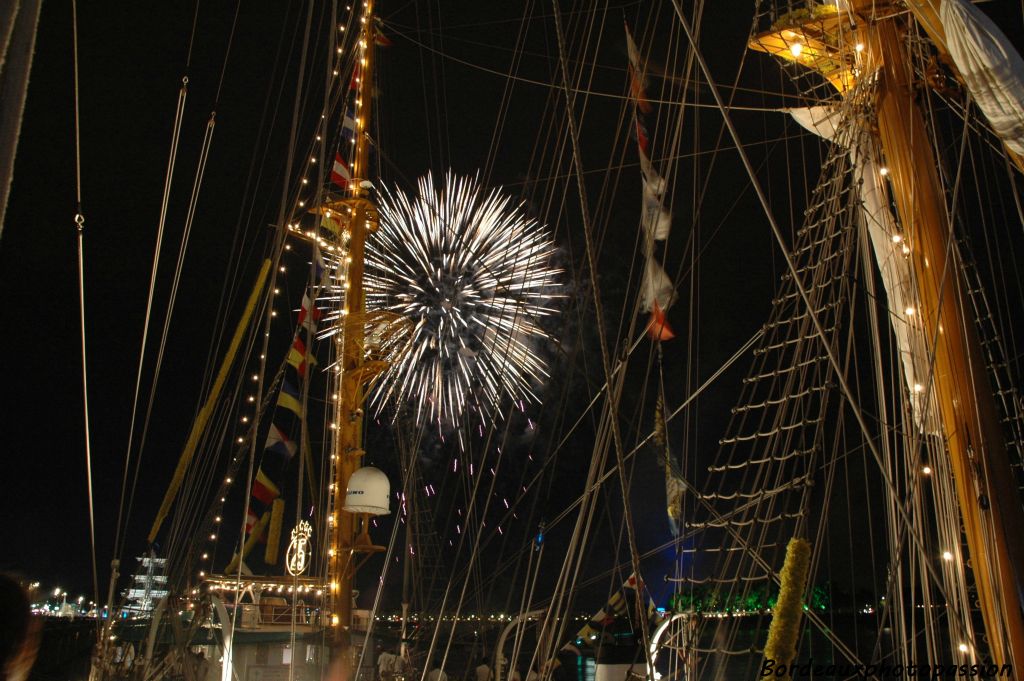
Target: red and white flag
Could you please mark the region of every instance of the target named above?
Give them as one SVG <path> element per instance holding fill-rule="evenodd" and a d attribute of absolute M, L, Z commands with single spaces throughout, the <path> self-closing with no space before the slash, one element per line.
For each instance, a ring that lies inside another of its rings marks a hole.
<path fill-rule="evenodd" d="M 348 187 L 349 182 L 351 179 L 351 173 L 340 153 L 336 154 L 330 177 L 332 183 L 344 189 Z"/>

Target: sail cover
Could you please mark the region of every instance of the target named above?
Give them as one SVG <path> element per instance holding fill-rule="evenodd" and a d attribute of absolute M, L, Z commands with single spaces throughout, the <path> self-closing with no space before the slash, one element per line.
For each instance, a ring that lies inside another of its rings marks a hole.
<path fill-rule="evenodd" d="M 1011 151 L 1024 156 L 1024 61 L 1000 29 L 982 12 L 965 0 L 942 0 L 940 17 L 945 33 L 948 51 L 976 103 L 996 133 Z"/>

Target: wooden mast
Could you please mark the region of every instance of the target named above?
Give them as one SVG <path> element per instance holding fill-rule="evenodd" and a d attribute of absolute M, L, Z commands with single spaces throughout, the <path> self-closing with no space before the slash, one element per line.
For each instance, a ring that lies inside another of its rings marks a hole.
<path fill-rule="evenodd" d="M 923 117 L 915 101 L 912 70 L 904 55 L 905 20 L 888 12 L 890 19 L 869 20 L 876 8 L 872 0 L 857 0 L 853 5 L 862 45 L 865 72 L 877 71 L 879 80 L 876 108 L 880 138 L 892 188 L 913 267 L 921 309 L 918 317 L 934 358 L 933 371 L 936 398 L 950 460 L 991 655 L 997 664 L 1024 663 L 1024 618 L 1021 611 L 1023 557 L 1021 503 L 1015 487 L 974 320 L 965 313 L 962 303 L 967 290 L 949 230 L 950 220 L 938 174 L 938 165 Z"/>
<path fill-rule="evenodd" d="M 906 17 L 899 7 L 876 0 L 850 0 L 848 9 L 837 10 L 836 5 L 811 3 L 807 16 L 753 37 L 748 46 L 817 71 L 844 95 L 850 93 L 858 78 L 866 74 L 879 77 L 875 107 L 880 141 L 913 270 L 920 308 L 915 315 L 932 352 L 936 401 L 949 457 L 990 652 L 997 664 L 1024 665 L 1024 514 L 1012 474 L 974 320 L 965 313 L 963 303 L 967 290 L 951 237 L 950 222 L 927 127 L 916 101 L 911 67 L 905 55 Z M 907 4 L 933 40 L 943 41 L 942 27 L 930 0 L 907 0 Z"/>
<path fill-rule="evenodd" d="M 329 672 L 333 678 L 352 679 L 352 634 L 353 586 L 358 554 L 378 550 L 369 540 L 366 517 L 347 512 L 342 509 L 350 477 L 360 466 L 364 452 L 362 448 L 363 410 L 366 384 L 379 369 L 379 362 L 365 361 L 365 305 L 363 283 L 364 247 L 367 234 L 377 230 L 377 211 L 362 183 L 369 175 L 369 139 L 367 134 L 372 108 L 373 59 L 375 39 L 374 0 L 364 0 L 354 77 L 357 86 L 355 117 L 356 129 L 354 158 L 351 169 L 350 197 L 323 208 L 340 212 L 348 227 L 347 273 L 343 333 L 339 334 L 339 376 L 335 414 L 336 439 L 333 454 L 334 471 L 328 558 L 331 612 L 331 663 Z"/>

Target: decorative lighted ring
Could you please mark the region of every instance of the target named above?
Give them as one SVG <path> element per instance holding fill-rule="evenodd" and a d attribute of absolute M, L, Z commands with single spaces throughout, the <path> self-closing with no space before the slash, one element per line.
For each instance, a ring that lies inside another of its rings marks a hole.
<path fill-rule="evenodd" d="M 291 531 L 291 538 L 286 555 L 286 566 L 289 573 L 294 576 L 301 575 L 305 570 L 308 564 L 309 548 L 310 539 L 312 534 L 312 528 L 309 522 L 303 520 Z"/>

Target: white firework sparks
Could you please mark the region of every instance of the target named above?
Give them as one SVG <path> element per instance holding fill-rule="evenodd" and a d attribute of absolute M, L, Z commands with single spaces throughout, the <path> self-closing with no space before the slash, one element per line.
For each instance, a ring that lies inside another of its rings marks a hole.
<path fill-rule="evenodd" d="M 379 208 L 379 228 L 367 241 L 365 260 L 366 309 L 399 315 L 412 326 L 408 343 L 393 357 L 372 398 L 378 411 L 387 403 L 412 404 L 418 422 L 426 418 L 442 424 L 457 424 L 468 408 L 475 408 L 483 418 L 503 398 L 537 400 L 530 383 L 547 375 L 545 364 L 532 349 L 538 339 L 548 336 L 537 322 L 555 311 L 547 306 L 559 284 L 560 270 L 551 267 L 556 246 L 547 230 L 525 214 L 523 206 L 498 190 L 485 191 L 476 179 L 447 175 L 444 187 L 437 189 L 430 174 L 420 179 L 418 196 L 411 198 L 402 191 L 382 192 Z"/>

